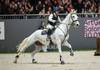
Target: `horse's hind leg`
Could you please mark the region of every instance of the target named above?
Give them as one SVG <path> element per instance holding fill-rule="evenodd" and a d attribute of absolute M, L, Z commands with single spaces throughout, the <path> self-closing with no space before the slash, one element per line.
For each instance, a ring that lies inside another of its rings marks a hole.
<path fill-rule="evenodd" d="M 35 49 L 32 53 L 32 63 L 37 63 L 37 62 L 34 57 L 36 53 L 38 53 L 42 48 L 38 46 L 35 45 Z"/>
<path fill-rule="evenodd" d="M 14 63 L 17 63 L 17 61 L 21 53 L 25 51 L 25 49 L 29 46 L 27 45 L 28 43 L 27 38 L 25 38 L 19 46 L 17 51 L 17 55 L 15 57 Z"/>

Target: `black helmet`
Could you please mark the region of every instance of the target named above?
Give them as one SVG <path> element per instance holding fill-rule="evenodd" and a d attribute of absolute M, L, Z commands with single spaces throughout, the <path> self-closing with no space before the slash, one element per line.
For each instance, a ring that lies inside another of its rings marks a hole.
<path fill-rule="evenodd" d="M 52 11 L 52 13 L 56 13 L 56 11 Z"/>

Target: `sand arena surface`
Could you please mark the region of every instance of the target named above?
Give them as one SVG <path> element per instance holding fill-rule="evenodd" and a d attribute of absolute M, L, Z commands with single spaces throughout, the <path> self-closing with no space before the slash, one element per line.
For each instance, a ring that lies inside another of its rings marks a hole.
<path fill-rule="evenodd" d="M 17 64 L 14 64 L 13 62 L 15 55 L 16 54 L 0 54 L 0 70 L 100 70 L 100 56 L 94 56 L 94 52 L 96 51 L 75 51 L 75 55 L 74 56 L 70 56 L 69 53 L 70 52 L 63 52 L 63 57 L 66 63 L 66 64 L 63 65 L 59 64 L 59 56 L 58 52 L 55 52 L 51 53 L 53 52 L 43 53 L 37 53 L 35 57 L 38 62 L 37 64 L 32 64 L 31 61 L 31 53 L 26 53 L 21 55 L 19 59 Z"/>

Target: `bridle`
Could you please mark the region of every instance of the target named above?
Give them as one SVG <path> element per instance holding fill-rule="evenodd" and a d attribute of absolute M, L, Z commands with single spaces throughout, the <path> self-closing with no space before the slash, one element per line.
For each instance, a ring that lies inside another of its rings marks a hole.
<path fill-rule="evenodd" d="M 72 21 L 71 25 L 75 25 L 73 24 L 79 20 L 73 20 L 73 19 L 72 15 L 76 13 L 72 13 L 70 19 L 71 17 Z M 69 23 L 69 25 L 70 25 L 70 24 Z"/>
<path fill-rule="evenodd" d="M 76 14 L 74 13 L 72 13 L 70 19 L 71 17 L 72 22 L 73 23 L 69 24 L 68 25 L 75 25 L 73 24 L 79 20 L 73 20 L 72 14 Z M 63 32 L 65 37 L 68 35 L 58 26 L 59 29 Z M 67 25 L 67 24 L 63 24 L 66 26 L 67 32 L 69 32 L 68 27 Z"/>

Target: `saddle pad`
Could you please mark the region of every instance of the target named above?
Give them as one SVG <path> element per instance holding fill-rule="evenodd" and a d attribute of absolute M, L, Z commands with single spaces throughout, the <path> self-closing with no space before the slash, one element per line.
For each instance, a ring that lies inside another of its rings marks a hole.
<path fill-rule="evenodd" d="M 47 31 L 43 31 L 42 30 L 41 35 L 47 35 Z"/>

